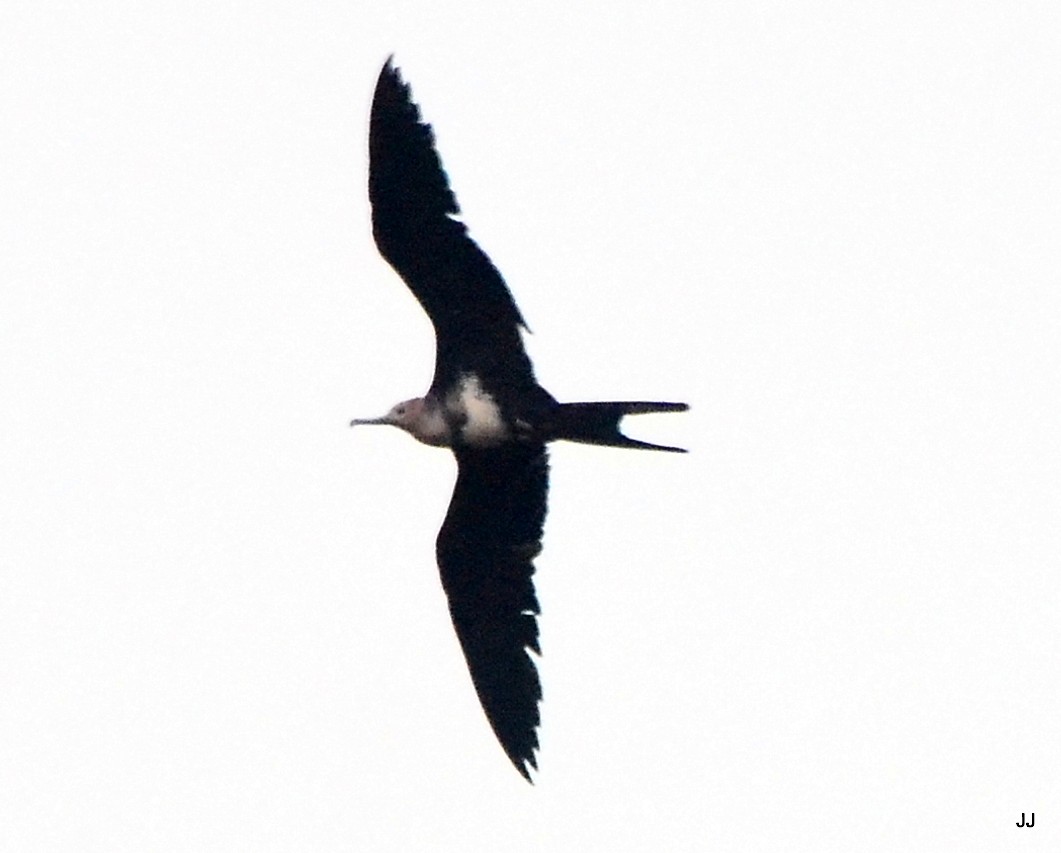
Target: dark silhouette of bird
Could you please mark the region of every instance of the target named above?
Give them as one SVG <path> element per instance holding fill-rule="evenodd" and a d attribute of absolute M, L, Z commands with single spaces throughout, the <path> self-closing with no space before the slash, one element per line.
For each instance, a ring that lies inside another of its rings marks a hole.
<path fill-rule="evenodd" d="M 520 334 L 527 326 L 499 272 L 457 218 L 459 207 L 437 153 L 432 128 L 423 121 L 408 86 L 389 58 L 379 76 L 371 109 L 369 190 L 374 238 L 380 253 L 401 277 L 428 314 L 436 335 L 435 372 L 426 395 L 396 404 L 385 416 L 350 423 L 394 425 L 429 445 L 449 448 L 457 458 L 458 474 L 453 496 L 436 544 L 436 556 L 453 623 L 483 709 L 502 747 L 519 772 L 531 782 L 528 765 L 537 770 L 540 682 L 530 650 L 540 655 L 537 615 L 541 613 L 532 580 L 534 559 L 540 553 L 548 484 L 547 443 L 554 440 L 678 452 L 684 450 L 634 440 L 620 433 L 619 422 L 627 414 L 686 411 L 684 403 L 650 402 L 600 402 L 560 403 L 538 384 Z"/>

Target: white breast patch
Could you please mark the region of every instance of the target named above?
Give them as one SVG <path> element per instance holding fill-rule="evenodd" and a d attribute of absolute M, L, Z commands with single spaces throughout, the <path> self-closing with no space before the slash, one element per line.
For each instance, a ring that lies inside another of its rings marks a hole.
<path fill-rule="evenodd" d="M 463 374 L 458 389 L 447 401 L 447 408 L 464 421 L 461 433 L 464 442 L 472 446 L 490 446 L 504 442 L 508 437 L 508 431 L 501 415 L 500 409 L 494 400 L 482 387 L 476 374 Z"/>

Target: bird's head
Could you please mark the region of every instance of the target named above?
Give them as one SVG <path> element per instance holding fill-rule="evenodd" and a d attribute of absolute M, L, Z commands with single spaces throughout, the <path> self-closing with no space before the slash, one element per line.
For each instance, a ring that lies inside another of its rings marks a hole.
<path fill-rule="evenodd" d="M 364 425 L 392 425 L 404 430 L 423 443 L 436 446 L 449 446 L 449 428 L 439 410 L 435 407 L 430 406 L 425 398 L 413 398 L 394 405 L 385 415 L 376 418 L 358 419 L 351 420 L 351 426 Z"/>

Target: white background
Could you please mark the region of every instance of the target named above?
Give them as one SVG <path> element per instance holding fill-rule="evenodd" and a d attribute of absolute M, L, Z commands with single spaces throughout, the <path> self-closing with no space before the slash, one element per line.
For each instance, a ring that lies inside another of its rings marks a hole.
<path fill-rule="evenodd" d="M 1057 850 L 1061 839 L 1061 444 L 1061 241 L 1061 14 L 1056 2 L 635 4 L 347 3 L 4 3 L 0 23 L 0 846 L 2 851 L 683 850 Z M 389 429 L 350 431 L 346 424 L 427 389 L 433 348 L 428 321 L 372 245 L 365 187 L 368 106 L 378 70 L 393 50 L 430 122 L 471 230 L 505 275 L 535 335 L 527 340 L 542 383 L 561 399 L 685 399 L 692 412 L 627 421 L 631 434 L 692 449 L 688 457 L 558 445 L 544 553 L 538 562 L 544 651 L 541 774 L 531 788 L 507 763 L 479 709 L 451 629 L 432 554 L 455 474 L 451 457 Z"/>

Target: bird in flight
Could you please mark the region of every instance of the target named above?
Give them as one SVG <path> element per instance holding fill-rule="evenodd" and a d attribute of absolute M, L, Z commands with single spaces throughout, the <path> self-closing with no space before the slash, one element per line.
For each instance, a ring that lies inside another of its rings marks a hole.
<path fill-rule="evenodd" d="M 540 553 L 549 477 L 546 443 L 556 440 L 677 452 L 684 450 L 634 440 L 620 433 L 619 422 L 627 414 L 686 411 L 687 404 L 660 402 L 559 402 L 537 383 L 520 334 L 527 326 L 499 272 L 457 218 L 459 207 L 437 153 L 432 128 L 423 121 L 406 82 L 389 58 L 378 77 L 371 110 L 369 189 L 374 239 L 380 252 L 416 297 L 434 325 L 436 350 L 434 377 L 425 396 L 398 403 L 383 417 L 353 420 L 350 425 L 381 424 L 396 426 L 427 445 L 450 448 L 459 468 L 454 492 L 436 543 L 436 556 L 453 623 L 479 699 L 496 737 L 518 771 L 530 782 L 529 766 L 537 770 L 540 682 L 530 650 L 540 655 L 537 620 L 540 610 L 532 580 L 534 559 Z"/>

